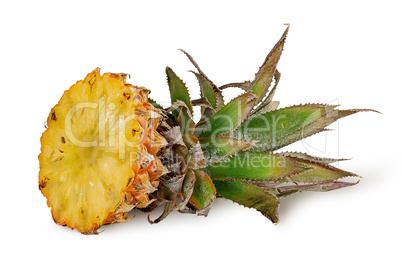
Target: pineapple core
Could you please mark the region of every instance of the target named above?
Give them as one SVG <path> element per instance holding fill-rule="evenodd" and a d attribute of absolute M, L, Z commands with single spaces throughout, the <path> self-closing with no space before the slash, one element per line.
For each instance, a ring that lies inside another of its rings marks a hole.
<path fill-rule="evenodd" d="M 56 223 L 78 229 L 82 232 L 91 232 L 103 224 L 110 214 L 116 211 L 126 198 L 126 190 L 136 175 L 132 161 L 136 159 L 137 151 L 142 142 L 144 131 L 136 119 L 133 107 L 132 89 L 122 78 L 112 74 L 99 75 L 99 70 L 95 70 L 82 81 L 78 82 L 65 92 L 60 101 L 52 110 L 47 121 L 48 128 L 41 137 L 42 144 L 40 158 L 39 187 L 48 200 L 48 205 L 52 210 L 52 214 Z"/>

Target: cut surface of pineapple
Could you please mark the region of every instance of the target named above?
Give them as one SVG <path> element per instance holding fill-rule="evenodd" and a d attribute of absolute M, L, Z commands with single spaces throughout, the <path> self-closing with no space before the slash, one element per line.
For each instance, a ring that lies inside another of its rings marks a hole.
<path fill-rule="evenodd" d="M 147 194 L 155 190 L 159 171 L 159 175 L 163 173 L 163 169 L 157 158 L 153 156 L 159 147 L 150 146 L 149 136 L 154 134 L 159 118 L 150 116 L 152 108 L 147 102 L 147 94 L 145 90 L 125 83 L 125 75 L 107 73 L 101 76 L 97 68 L 83 80 L 78 82 L 65 92 L 59 102 L 51 111 L 47 122 L 48 128 L 43 134 L 41 140 L 39 187 L 43 194 L 48 199 L 47 204 L 51 208 L 53 219 L 57 224 L 66 225 L 83 233 L 94 233 L 101 225 L 125 220 L 130 209 L 136 205 L 146 206 L 149 201 Z M 144 179 L 151 185 L 145 190 L 137 189 L 136 183 L 144 183 Z M 154 144 L 161 145 L 164 141 L 159 139 L 159 143 Z M 141 201 L 135 197 L 141 195 Z M 155 165 L 160 167 L 155 171 Z"/>

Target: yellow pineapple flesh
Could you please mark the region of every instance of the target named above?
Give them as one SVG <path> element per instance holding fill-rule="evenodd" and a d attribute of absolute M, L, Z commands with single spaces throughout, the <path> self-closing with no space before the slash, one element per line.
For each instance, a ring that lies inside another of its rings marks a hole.
<path fill-rule="evenodd" d="M 126 84 L 126 74 L 105 73 L 102 77 L 98 68 L 91 73 L 83 80 L 78 82 L 65 92 L 59 102 L 51 111 L 47 121 L 47 129 L 43 134 L 41 140 L 39 187 L 46 198 L 56 224 L 65 225 L 84 233 L 95 233 L 101 225 L 127 220 L 127 213 L 134 207 L 147 207 L 151 201 L 148 197 L 158 186 L 158 178 L 167 172 L 155 155 L 166 143 L 165 139 L 156 131 L 160 118 L 159 112 L 148 103 L 148 90 Z"/>

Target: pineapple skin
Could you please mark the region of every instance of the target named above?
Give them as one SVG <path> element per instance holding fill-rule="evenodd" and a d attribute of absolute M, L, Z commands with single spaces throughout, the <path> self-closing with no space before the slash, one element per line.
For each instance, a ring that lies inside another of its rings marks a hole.
<path fill-rule="evenodd" d="M 149 90 L 126 83 L 126 74 L 105 73 L 101 77 L 99 67 L 86 76 L 84 80 L 79 81 L 64 93 L 58 104 L 51 110 L 47 122 L 47 128 L 41 138 L 41 153 L 39 157 L 40 168 L 39 177 L 39 188 L 45 197 L 55 223 L 75 229 L 84 234 L 96 234 L 99 227 L 106 224 L 128 221 L 128 212 L 135 207 L 144 208 L 154 201 L 148 198 L 158 187 L 158 178 L 167 172 L 157 156 L 158 151 L 168 143 L 156 130 L 161 119 L 161 113 L 148 102 Z M 95 145 L 85 146 L 96 141 Z M 106 112 L 100 111 L 102 106 Z M 84 108 L 75 108 L 80 105 Z"/>

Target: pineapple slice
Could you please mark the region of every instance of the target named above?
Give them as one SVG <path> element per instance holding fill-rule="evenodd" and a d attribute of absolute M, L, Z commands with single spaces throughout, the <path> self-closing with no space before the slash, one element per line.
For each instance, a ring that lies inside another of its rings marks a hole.
<path fill-rule="evenodd" d="M 147 195 L 155 190 L 159 182 L 155 180 L 166 171 L 155 155 L 166 142 L 156 131 L 160 118 L 157 112 L 147 101 L 148 90 L 130 85 L 125 83 L 125 75 L 107 73 L 101 76 L 98 69 L 94 69 L 83 81 L 79 81 L 64 93 L 60 101 L 51 111 L 47 122 L 48 128 L 43 134 L 41 140 L 39 187 L 46 199 L 54 220 L 57 224 L 66 225 L 83 233 L 94 233 L 103 224 L 127 220 L 127 214 L 134 206 L 145 207 L 151 202 Z"/>

